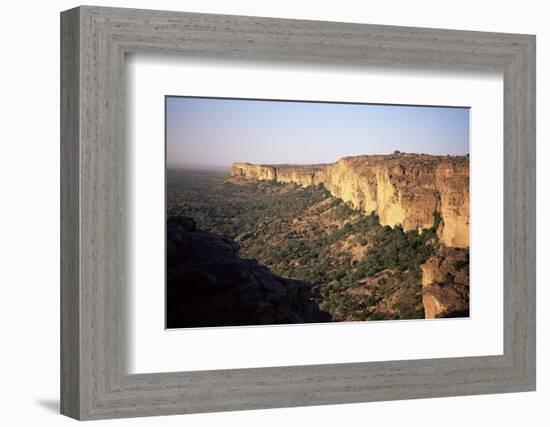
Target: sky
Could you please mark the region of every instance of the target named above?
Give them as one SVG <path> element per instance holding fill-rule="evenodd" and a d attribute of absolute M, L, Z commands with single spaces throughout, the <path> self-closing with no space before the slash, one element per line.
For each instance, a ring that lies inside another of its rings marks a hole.
<path fill-rule="evenodd" d="M 462 108 L 304 102 L 177 97 L 166 97 L 166 135 L 167 165 L 182 167 L 229 167 L 234 161 L 267 164 L 296 163 L 306 164 L 317 163 L 330 163 L 346 156 L 370 154 L 388 154 L 395 151 L 441 155 L 463 155 L 469 153 L 469 108 Z"/>

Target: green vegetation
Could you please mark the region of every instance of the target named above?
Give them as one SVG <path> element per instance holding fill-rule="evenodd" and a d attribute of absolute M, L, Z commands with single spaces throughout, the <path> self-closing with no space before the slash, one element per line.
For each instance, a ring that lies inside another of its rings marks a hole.
<path fill-rule="evenodd" d="M 422 289 L 420 282 L 420 267 L 434 251 L 438 243 L 435 229 L 405 231 L 400 227 L 381 226 L 376 214 L 365 215 L 333 196 L 322 186 L 304 188 L 294 184 L 282 184 L 271 181 L 232 181 L 227 174 L 216 172 L 184 171 L 169 171 L 167 177 L 167 215 L 186 215 L 194 218 L 199 228 L 232 238 L 240 244 L 240 256 L 257 260 L 281 276 L 308 281 L 311 285 L 314 296 L 322 308 L 330 312 L 334 320 L 366 320 L 423 318 Z"/>

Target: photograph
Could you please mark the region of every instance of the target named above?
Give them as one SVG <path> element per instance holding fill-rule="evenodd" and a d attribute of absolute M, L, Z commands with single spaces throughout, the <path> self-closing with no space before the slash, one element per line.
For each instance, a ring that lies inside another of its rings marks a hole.
<path fill-rule="evenodd" d="M 469 233 L 470 109 L 466 106 L 435 106 L 288 100 L 198 97 L 169 95 L 165 97 L 165 264 L 166 268 L 165 301 L 167 329 L 190 328 L 454 318 L 470 316 L 469 261 L 470 238 Z"/>

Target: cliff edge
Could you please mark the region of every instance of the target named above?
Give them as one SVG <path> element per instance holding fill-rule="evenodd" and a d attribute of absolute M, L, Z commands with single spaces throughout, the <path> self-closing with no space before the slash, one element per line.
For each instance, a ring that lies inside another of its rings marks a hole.
<path fill-rule="evenodd" d="M 436 156 L 420 154 L 397 154 L 395 155 L 370 155 L 345 157 L 332 164 L 294 165 L 260 165 L 248 163 L 233 163 L 231 175 L 234 177 L 255 180 L 271 180 L 284 183 L 295 183 L 302 186 L 323 185 L 333 196 L 337 197 L 368 214 L 376 212 L 382 225 L 395 226 L 399 224 L 406 230 L 436 227 L 439 238 L 447 247 L 464 248 L 469 247 L 469 158 L 465 156 Z"/>

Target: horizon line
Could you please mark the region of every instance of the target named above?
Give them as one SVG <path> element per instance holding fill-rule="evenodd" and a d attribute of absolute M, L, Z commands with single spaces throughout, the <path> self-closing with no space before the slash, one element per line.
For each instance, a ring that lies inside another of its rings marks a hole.
<path fill-rule="evenodd" d="M 302 163 L 269 163 L 261 162 L 239 161 L 233 161 L 229 164 L 183 164 L 166 163 L 165 165 L 167 169 L 181 168 L 194 169 L 230 169 L 233 165 L 237 163 L 257 165 L 270 165 L 274 166 L 279 165 L 326 165 L 335 163 L 345 158 L 358 157 L 365 157 L 384 156 L 388 157 L 407 156 L 445 157 L 469 157 L 470 153 L 460 154 L 435 154 L 421 153 L 399 152 L 400 153 L 380 154 L 371 154 L 357 155 L 343 156 L 332 162 Z"/>

